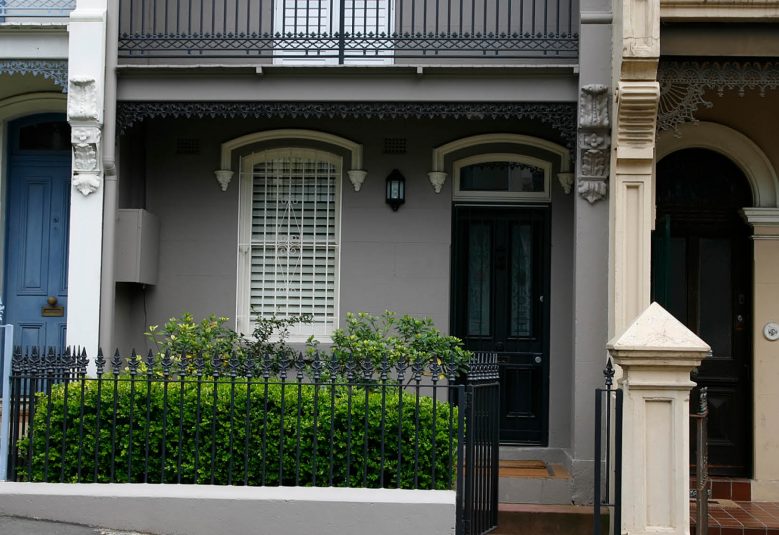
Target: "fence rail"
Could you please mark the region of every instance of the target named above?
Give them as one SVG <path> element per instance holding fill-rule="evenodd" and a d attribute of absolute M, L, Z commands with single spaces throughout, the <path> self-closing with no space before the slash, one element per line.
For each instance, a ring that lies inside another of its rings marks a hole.
<path fill-rule="evenodd" d="M 0 23 L 5 17 L 14 18 L 33 18 L 40 17 L 47 18 L 68 17 L 70 13 L 76 6 L 76 0 L 0 0 Z"/>
<path fill-rule="evenodd" d="M 613 380 L 615 372 L 610 358 L 604 371 L 605 381 L 605 388 L 595 389 L 594 466 L 594 499 L 593 534 L 598 535 L 604 533 L 601 518 L 603 506 L 611 510 L 611 533 L 617 535 L 621 534 L 622 478 L 622 429 L 623 407 L 623 390 L 613 388 Z"/>
<path fill-rule="evenodd" d="M 707 386 L 699 389 L 698 404 L 698 412 L 690 415 L 692 420 L 695 424 L 695 489 L 691 490 L 690 497 L 696 499 L 696 532 L 701 534 L 708 533 L 708 501 L 710 497 L 710 482 L 708 472 L 708 438 L 707 431 L 708 409 L 708 397 Z"/>
<path fill-rule="evenodd" d="M 120 57 L 260 57 L 282 62 L 387 63 L 410 58 L 431 60 L 464 59 L 479 61 L 484 59 L 576 57 L 578 52 L 578 0 L 180 0 L 120 0 Z"/>
<path fill-rule="evenodd" d="M 96 377 L 87 376 L 88 357 L 84 351 L 22 350 L 17 347 L 12 358 L 10 381 L 10 451 L 7 459 L 8 479 L 22 481 L 166 483 L 196 484 L 370 487 L 380 488 L 457 489 L 457 534 L 483 534 L 497 524 L 498 413 L 499 389 L 495 354 L 476 354 L 463 381 L 459 364 L 452 360 L 398 361 L 294 355 L 263 355 L 257 358 L 234 355 L 135 355 L 125 358 L 117 351 L 109 362 L 101 353 L 95 358 Z"/>

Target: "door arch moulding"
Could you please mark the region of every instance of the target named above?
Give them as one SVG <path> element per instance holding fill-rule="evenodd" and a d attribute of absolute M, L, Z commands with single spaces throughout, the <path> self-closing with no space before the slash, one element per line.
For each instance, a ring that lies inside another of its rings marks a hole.
<path fill-rule="evenodd" d="M 504 133 L 492 133 L 490 134 L 482 134 L 458 139 L 434 148 L 432 152 L 432 170 L 427 174 L 430 182 L 436 193 L 440 193 L 448 175 L 445 169 L 445 160 L 448 155 L 461 150 L 473 147 L 492 144 L 509 144 L 521 146 L 527 146 L 543 150 L 552 153 L 559 161 L 559 170 L 557 177 L 566 193 L 570 193 L 573 180 L 570 151 L 561 145 L 539 138 L 520 134 Z"/>
<path fill-rule="evenodd" d="M 657 138 L 656 162 L 675 151 L 691 148 L 701 148 L 711 150 L 729 158 L 744 172 L 752 190 L 754 207 L 763 208 L 779 208 L 779 179 L 772 164 L 761 148 L 743 133 L 719 123 L 700 121 L 679 126 L 678 133 L 663 132 Z"/>
<path fill-rule="evenodd" d="M 351 157 L 351 169 L 346 171 L 355 191 L 359 191 L 368 174 L 363 168 L 363 149 L 362 145 L 337 135 L 315 130 L 303 129 L 276 129 L 257 132 L 246 135 L 227 141 L 221 145 L 221 168 L 213 171 L 222 191 L 226 191 L 234 174 L 232 167 L 233 153 L 241 148 L 263 142 L 281 140 L 295 140 L 312 141 L 338 147 L 347 151 Z"/>

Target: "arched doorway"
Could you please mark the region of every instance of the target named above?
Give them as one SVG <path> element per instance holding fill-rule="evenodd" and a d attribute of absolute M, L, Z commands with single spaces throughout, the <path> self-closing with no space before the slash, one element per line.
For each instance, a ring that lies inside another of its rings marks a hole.
<path fill-rule="evenodd" d="M 752 287 L 751 280 L 752 258 L 749 226 L 740 218 L 740 209 L 754 205 L 750 184 L 741 169 L 725 156 L 708 149 L 690 148 L 669 154 L 657 164 L 657 185 L 656 194 L 657 218 L 652 243 L 652 297 L 712 347 L 712 356 L 702 364 L 695 379 L 699 386 L 708 386 L 710 407 L 709 426 L 709 462 L 713 475 L 751 476 L 751 301 Z"/>
<path fill-rule="evenodd" d="M 63 114 L 48 113 L 28 116 L 8 122 L 7 165 L 6 169 L 7 185 L 5 253 L 3 300 L 6 305 L 6 322 L 15 326 L 14 343 L 24 346 L 64 347 L 66 326 L 68 240 L 70 205 L 70 181 L 71 171 L 70 128 Z"/>

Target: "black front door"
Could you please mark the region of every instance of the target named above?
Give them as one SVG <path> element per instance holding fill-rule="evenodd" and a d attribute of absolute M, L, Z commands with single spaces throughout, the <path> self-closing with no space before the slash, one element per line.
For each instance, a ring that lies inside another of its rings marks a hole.
<path fill-rule="evenodd" d="M 712 355 L 704 361 L 693 378 L 700 387 L 707 386 L 709 399 L 708 452 L 710 471 L 713 475 L 749 476 L 751 453 L 751 390 L 750 386 L 751 278 L 752 255 L 748 227 L 739 214 L 739 209 L 752 204 L 751 193 L 747 180 L 737 166 L 721 155 L 704 149 L 688 149 L 670 155 L 657 164 L 657 220 L 653 240 L 653 298 L 712 347 Z M 693 393 L 691 411 L 698 412 L 697 393 Z"/>
<path fill-rule="evenodd" d="M 547 445 L 548 411 L 548 286 L 549 242 L 548 207 L 534 207 L 456 206 L 454 210 L 454 236 L 452 310 L 453 334 L 461 338 L 468 350 L 497 352 L 500 365 L 501 389 L 501 413 L 500 436 L 502 442 L 541 445 Z"/>

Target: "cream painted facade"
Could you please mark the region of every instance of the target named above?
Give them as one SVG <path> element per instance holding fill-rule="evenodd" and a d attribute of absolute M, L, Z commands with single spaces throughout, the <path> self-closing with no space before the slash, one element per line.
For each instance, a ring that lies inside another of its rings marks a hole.
<path fill-rule="evenodd" d="M 751 229 L 751 344 L 749 349 L 751 428 L 751 469 L 747 475 L 752 481 L 752 500 L 779 500 L 779 399 L 775 386 L 779 371 L 779 341 L 770 340 L 768 325 L 779 322 L 779 159 L 779 129 L 774 119 L 779 112 L 779 64 L 775 63 L 779 32 L 779 1 L 708 2 L 623 0 L 617 2 L 614 9 L 622 12 L 622 29 L 615 27 L 616 59 L 614 66 L 616 120 L 612 132 L 614 144 L 610 209 L 611 248 L 610 307 L 614 311 L 609 328 L 618 335 L 650 301 L 652 232 L 657 224 L 655 217 L 656 163 L 681 149 L 706 149 L 719 153 L 735 163 L 749 182 L 754 204 L 743 207 L 743 217 Z"/>

